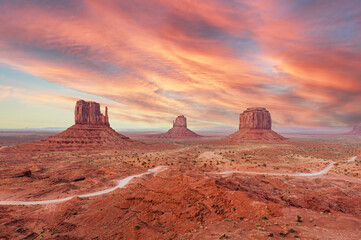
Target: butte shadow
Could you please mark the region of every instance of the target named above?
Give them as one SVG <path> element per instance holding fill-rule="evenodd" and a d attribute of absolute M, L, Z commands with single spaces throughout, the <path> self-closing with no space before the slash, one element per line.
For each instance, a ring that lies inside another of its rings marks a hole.
<path fill-rule="evenodd" d="M 173 127 L 170 129 L 165 133 L 148 135 L 146 136 L 152 138 L 173 139 L 193 139 L 202 138 L 202 136 L 192 131 L 187 128 L 187 118 L 182 115 L 181 115 L 177 117 L 175 121 L 173 121 Z"/>
<path fill-rule="evenodd" d="M 270 112 L 264 108 L 258 107 L 253 108 L 247 108 L 244 112 L 240 114 L 240 118 L 239 129 L 238 131 L 228 136 L 227 139 L 232 143 L 239 143 L 248 141 L 265 142 L 277 142 L 282 141 L 287 139 L 272 130 L 271 127 L 272 124 Z"/>
<path fill-rule="evenodd" d="M 75 124 L 64 131 L 60 133 L 42 140 L 30 143 L 7 148 L 6 150 L 11 152 L 36 151 L 57 151 L 80 150 L 114 149 L 129 149 L 144 144 L 144 143 L 137 141 L 118 133 L 110 127 L 107 106 L 105 110 L 105 115 L 102 114 L 100 110 L 100 104 L 95 102 L 87 102 L 83 100 L 79 100 L 76 104 L 75 109 Z"/>

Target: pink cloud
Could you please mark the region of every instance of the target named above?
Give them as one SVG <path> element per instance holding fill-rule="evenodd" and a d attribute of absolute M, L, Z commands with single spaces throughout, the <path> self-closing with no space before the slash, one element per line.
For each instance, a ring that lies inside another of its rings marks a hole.
<path fill-rule="evenodd" d="M 347 20 L 342 20 L 342 16 L 335 16 L 335 25 L 329 26 L 326 20 L 329 13 L 337 14 L 338 4 L 308 6 L 281 1 L 210 1 L 205 4 L 194 1 L 101 1 L 88 0 L 73 12 L 65 11 L 62 6 L 51 8 L 29 3 L 25 5 L 6 4 L 0 16 L 0 61 L 20 70 L 53 82 L 91 94 L 105 97 L 120 103 L 122 107 L 115 106 L 115 116 L 120 120 L 146 122 L 150 119 L 157 121 L 173 118 L 176 114 L 184 114 L 194 119 L 217 125 L 234 125 L 237 121 L 237 115 L 248 106 L 264 106 L 270 109 L 277 124 L 286 126 L 299 125 L 348 125 L 361 115 L 361 110 L 357 104 L 361 96 L 359 49 L 356 39 L 361 35 L 357 31 L 351 34 L 347 42 L 335 36 L 334 42 L 329 38 L 347 24 Z M 360 21 L 350 19 L 348 24 L 360 26 Z M 353 4 L 360 5 L 351 1 L 350 6 L 343 7 L 344 11 L 351 11 Z"/>

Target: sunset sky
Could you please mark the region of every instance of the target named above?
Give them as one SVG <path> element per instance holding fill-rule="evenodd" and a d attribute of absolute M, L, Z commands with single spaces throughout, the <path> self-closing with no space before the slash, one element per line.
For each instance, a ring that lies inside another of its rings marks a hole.
<path fill-rule="evenodd" d="M 347 127 L 361 121 L 361 0 L 304 0 L 300 1 L 284 0 L 181 0 L 177 1 L 163 0 L 64 0 L 60 1 L 32 0 L 0 0 L 0 128 L 17 128 L 68 127 L 74 123 L 74 105 L 78 99 L 91 100 L 108 106 L 111 126 L 124 129 L 149 128 L 168 128 L 175 117 L 182 114 L 188 118 L 190 128 L 237 127 L 240 113 L 248 107 L 263 106 L 271 112 L 274 127 Z"/>

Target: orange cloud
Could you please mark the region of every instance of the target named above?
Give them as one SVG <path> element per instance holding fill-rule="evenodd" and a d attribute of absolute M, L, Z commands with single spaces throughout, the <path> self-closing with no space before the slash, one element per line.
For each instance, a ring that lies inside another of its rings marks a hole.
<path fill-rule="evenodd" d="M 145 123 L 167 121 L 182 113 L 204 125 L 237 125 L 237 115 L 248 106 L 264 106 L 270 109 L 276 124 L 285 126 L 302 125 L 347 125 L 361 117 L 361 110 L 357 104 L 361 96 L 359 48 L 358 42 L 360 22 L 356 17 L 344 19 L 344 14 L 338 12 L 339 8 L 355 17 L 360 6 L 357 1 L 351 1 L 347 4 L 293 3 L 286 1 L 231 1 L 211 0 L 206 4 L 195 1 L 136 0 L 132 1 L 102 1 L 89 0 L 82 2 L 37 4 L 29 2 L 23 4 L 9 3 L 0 12 L 0 62 L 43 79 L 90 94 L 103 97 L 114 102 L 114 116 L 121 121 Z M 327 24 L 331 14 L 332 25 Z M 349 35 L 345 42 L 344 33 Z"/>

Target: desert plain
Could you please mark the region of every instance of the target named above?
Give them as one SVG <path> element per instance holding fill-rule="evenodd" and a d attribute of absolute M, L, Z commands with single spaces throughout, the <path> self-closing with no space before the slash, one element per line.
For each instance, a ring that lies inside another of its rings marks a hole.
<path fill-rule="evenodd" d="M 29 151 L 28 146 L 15 148 L 17 138 L 22 143 L 39 139 L 39 133 L 25 139 L 13 137 L 30 135 L 22 132 L 2 133 L 0 165 L 0 239 L 295 239 L 361 239 L 361 138 L 357 136 L 283 134 L 289 139 L 281 142 L 256 142 L 230 143 L 225 137 L 205 135 L 203 139 L 152 139 L 140 134 L 133 134 L 132 138 L 143 143 L 125 148 L 55 150 Z M 123 186 L 116 188 L 119 180 L 142 173 Z M 107 189 L 112 191 L 96 196 L 86 196 Z M 41 202 L 56 199 L 61 201 L 53 203 Z"/>

